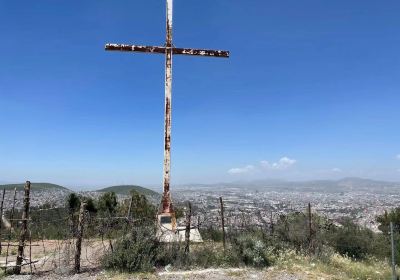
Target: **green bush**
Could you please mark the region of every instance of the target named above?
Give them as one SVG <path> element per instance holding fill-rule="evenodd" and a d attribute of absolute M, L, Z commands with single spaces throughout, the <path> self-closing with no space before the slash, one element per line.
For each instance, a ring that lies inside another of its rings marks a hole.
<path fill-rule="evenodd" d="M 174 265 L 176 267 L 185 267 L 189 264 L 187 256 L 184 254 L 183 249 L 180 243 L 160 243 L 156 253 L 155 265 L 158 266 Z"/>
<path fill-rule="evenodd" d="M 160 243 L 156 236 L 154 227 L 144 227 L 137 229 L 132 229 L 132 233 L 123 237 L 115 242 L 113 252 L 109 251 L 102 259 L 102 263 L 105 268 L 115 270 L 122 272 L 145 272 L 152 271 L 157 267 L 161 267 L 170 265 L 177 269 L 181 269 L 217 267 L 236 267 L 244 264 L 259 267 L 267 266 L 269 263 L 265 253 L 265 244 L 261 240 L 247 236 L 239 237 L 235 246 L 229 247 L 224 251 L 220 243 L 210 243 L 192 244 L 190 253 L 184 253 L 184 243 Z"/>
<path fill-rule="evenodd" d="M 376 236 L 371 230 L 361 227 L 353 222 L 349 219 L 342 220 L 342 226 L 338 227 L 326 234 L 327 239 L 329 244 L 339 253 L 354 259 L 365 259 L 369 255 L 373 255 L 376 253 L 373 246 L 376 240 Z"/>
<path fill-rule="evenodd" d="M 240 258 L 237 254 L 237 251 L 229 247 L 225 252 L 220 244 L 210 243 L 206 243 L 196 244 L 197 245 L 192 244 L 190 252 L 188 254 L 184 252 L 184 244 L 182 243 L 159 244 L 155 264 L 157 266 L 162 266 L 171 265 L 178 269 L 204 268 L 215 267 L 237 267 L 242 263 Z"/>
<path fill-rule="evenodd" d="M 200 233 L 203 239 L 204 240 L 217 242 L 221 242 L 222 240 L 222 230 L 213 228 L 211 227 L 206 227 L 208 228 L 204 228 L 200 229 Z"/>
<path fill-rule="evenodd" d="M 145 272 L 154 270 L 154 267 L 156 263 L 159 244 L 154 232 L 154 228 L 142 228 L 118 240 L 114 246 L 114 250 L 108 252 L 102 259 L 103 266 L 108 269 L 117 270 L 123 272 Z"/>
<path fill-rule="evenodd" d="M 270 265 L 270 261 L 267 255 L 267 247 L 263 239 L 259 238 L 255 234 L 247 233 L 248 234 L 243 234 L 233 239 L 232 247 L 236 250 L 238 255 L 242 262 L 246 265 L 257 267 L 264 267 Z"/>
<path fill-rule="evenodd" d="M 389 211 L 385 210 L 384 214 L 376 216 L 376 220 L 379 224 L 378 229 L 382 231 L 385 235 L 389 235 L 390 233 L 390 222 L 393 222 L 394 228 L 395 233 L 400 233 L 400 207 L 396 207 L 398 208 L 392 209 L 388 212 Z"/>
<path fill-rule="evenodd" d="M 191 252 L 189 256 L 190 262 L 191 267 L 201 267 L 205 268 L 212 267 L 238 267 L 241 263 L 241 258 L 237 255 L 237 251 L 232 249 L 233 248 L 228 248 L 224 251 L 222 247 L 217 247 L 213 244 L 202 244 L 196 248 Z"/>

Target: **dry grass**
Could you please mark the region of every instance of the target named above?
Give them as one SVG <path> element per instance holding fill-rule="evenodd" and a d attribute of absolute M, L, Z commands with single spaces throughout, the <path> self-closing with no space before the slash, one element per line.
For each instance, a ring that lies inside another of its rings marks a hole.
<path fill-rule="evenodd" d="M 307 275 L 307 279 L 345 280 L 350 279 L 368 280 L 389 279 L 391 278 L 391 268 L 387 262 L 371 258 L 367 261 L 356 261 L 338 254 L 333 254 L 328 258 L 323 259 L 325 260 L 314 259 L 296 254 L 294 251 L 285 251 L 276 261 L 276 268 L 279 270 L 283 270 L 295 273 L 300 273 Z"/>
<path fill-rule="evenodd" d="M 285 279 L 336 280 L 348 280 L 352 279 L 365 280 L 370 280 L 391 279 L 391 269 L 387 262 L 376 260 L 371 258 L 367 261 L 355 261 L 337 254 L 332 254 L 330 257 L 323 260 L 314 259 L 301 255 L 292 250 L 288 250 L 275 257 L 275 265 L 265 269 L 243 268 L 228 268 L 198 269 L 190 271 L 177 271 L 140 274 L 124 274 L 107 272 L 102 279 L 124 280 L 133 279 L 224 279 Z"/>

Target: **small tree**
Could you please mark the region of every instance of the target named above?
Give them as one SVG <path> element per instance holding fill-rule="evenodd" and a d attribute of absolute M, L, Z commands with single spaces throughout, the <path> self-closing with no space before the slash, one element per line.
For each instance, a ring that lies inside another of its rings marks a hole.
<path fill-rule="evenodd" d="M 75 193 L 70 193 L 67 198 L 67 207 L 70 214 L 73 213 L 74 213 L 79 209 L 80 205 L 80 200 L 79 196 Z"/>
<path fill-rule="evenodd" d="M 98 209 L 101 214 L 108 216 L 115 214 L 117 209 L 118 203 L 116 194 L 113 192 L 107 192 L 105 193 L 99 197 L 98 204 Z"/>
<path fill-rule="evenodd" d="M 109 245 L 112 252 L 113 250 L 113 245 L 112 240 L 115 229 L 115 225 L 117 225 L 117 221 L 111 218 L 115 216 L 118 206 L 117 195 L 113 192 L 107 192 L 99 197 L 97 205 L 98 214 L 102 219 L 99 226 L 99 230 L 101 237 L 103 243 L 104 235 L 109 241 Z"/>
<path fill-rule="evenodd" d="M 86 209 L 89 213 L 93 214 L 97 213 L 98 210 L 94 201 L 92 198 L 84 198 L 84 199 L 86 202 Z"/>
<path fill-rule="evenodd" d="M 81 201 L 78 195 L 74 193 L 70 193 L 67 198 L 67 206 L 69 217 L 69 222 L 70 234 L 75 237 L 77 223 L 77 219 L 76 214 L 79 209 Z"/>
<path fill-rule="evenodd" d="M 396 207 L 398 208 L 393 209 L 389 212 L 385 210 L 384 214 L 380 215 L 376 217 L 376 220 L 379 224 L 378 229 L 382 231 L 387 236 L 390 232 L 390 222 L 393 222 L 395 232 L 400 233 L 400 207 Z"/>
<path fill-rule="evenodd" d="M 133 216 L 133 218 L 144 220 L 149 220 L 153 221 L 155 216 L 156 210 L 156 208 L 150 203 L 148 201 L 145 195 L 140 194 L 132 189 L 131 193 L 132 199 L 132 203 L 131 216 Z"/>
<path fill-rule="evenodd" d="M 341 227 L 337 227 L 331 231 L 326 233 L 326 237 L 330 245 L 338 252 L 343 255 L 346 255 L 352 258 L 357 259 L 364 259 L 367 255 L 375 253 L 373 247 L 375 239 L 374 233 L 370 230 L 366 228 L 361 227 L 353 222 L 350 218 L 345 218 L 341 223 Z"/>

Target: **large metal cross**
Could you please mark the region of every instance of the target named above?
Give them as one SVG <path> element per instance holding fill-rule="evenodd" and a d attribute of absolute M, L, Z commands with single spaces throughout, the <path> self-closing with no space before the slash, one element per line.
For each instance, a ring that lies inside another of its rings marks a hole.
<path fill-rule="evenodd" d="M 113 44 L 106 44 L 105 49 L 109 51 L 121 51 L 165 54 L 165 115 L 164 138 L 164 162 L 163 185 L 163 194 L 158 213 L 159 218 L 158 219 L 161 224 L 170 224 L 170 226 L 165 226 L 175 232 L 176 224 L 175 214 L 172 203 L 170 191 L 170 160 L 171 138 L 171 101 L 172 79 L 172 55 L 190 55 L 229 58 L 229 51 L 199 49 L 177 48 L 172 44 L 172 26 L 173 4 L 173 0 L 166 0 L 166 41 L 165 46 L 145 46 L 135 45 Z"/>

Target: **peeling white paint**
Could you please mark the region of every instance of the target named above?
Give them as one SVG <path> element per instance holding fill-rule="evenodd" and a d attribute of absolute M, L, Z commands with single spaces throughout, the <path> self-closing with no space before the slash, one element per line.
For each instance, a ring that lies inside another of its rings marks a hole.
<path fill-rule="evenodd" d="M 167 0 L 167 20 L 169 23 L 172 29 L 173 17 L 173 0 Z"/>

